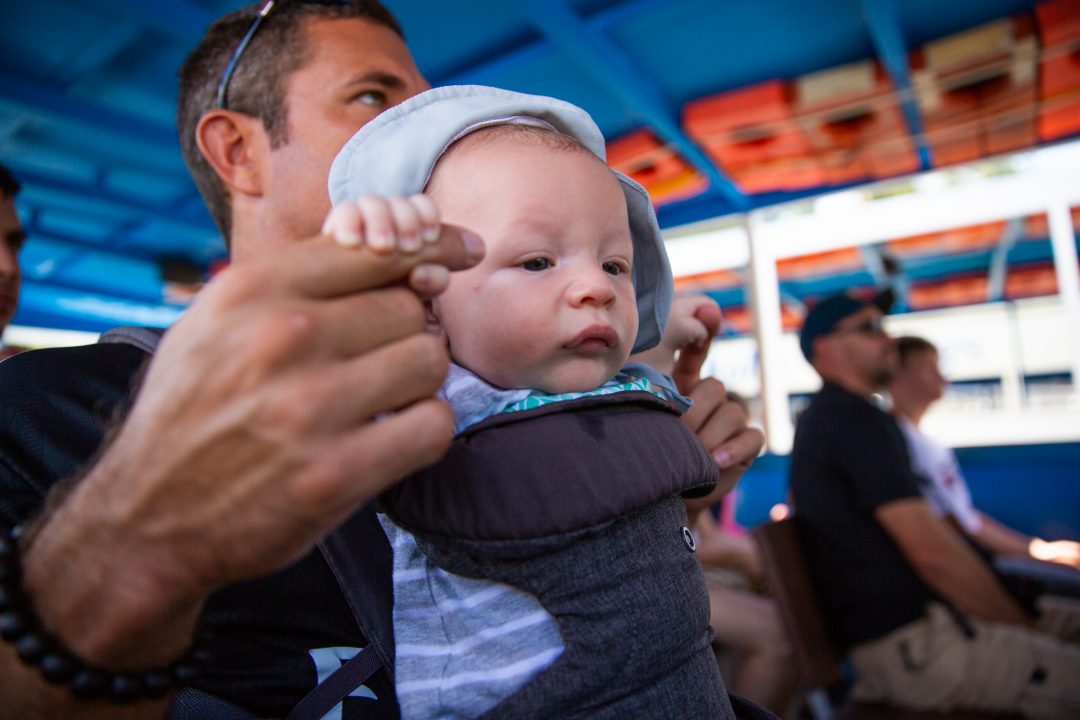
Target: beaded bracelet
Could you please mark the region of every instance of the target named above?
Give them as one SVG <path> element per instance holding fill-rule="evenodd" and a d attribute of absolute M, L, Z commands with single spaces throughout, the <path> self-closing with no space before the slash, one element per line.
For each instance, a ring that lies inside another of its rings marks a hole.
<path fill-rule="evenodd" d="M 128 703 L 143 698 L 162 698 L 174 687 L 187 685 L 201 674 L 204 654 L 191 650 L 171 665 L 135 673 L 115 672 L 86 663 L 64 648 L 58 639 L 46 632 L 33 612 L 30 602 L 21 589 L 21 566 L 18 540 L 22 528 L 16 527 L 5 533 L 0 533 L 0 638 L 15 647 L 17 655 L 24 664 L 36 668 L 48 683 L 56 685 L 69 685 L 74 695 L 82 699 L 105 698 L 116 703 Z"/>

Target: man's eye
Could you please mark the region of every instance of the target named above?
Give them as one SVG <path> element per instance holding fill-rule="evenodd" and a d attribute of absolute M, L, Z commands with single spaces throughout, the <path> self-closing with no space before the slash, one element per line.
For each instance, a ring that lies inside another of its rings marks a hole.
<path fill-rule="evenodd" d="M 521 266 L 524 270 L 535 272 L 547 269 L 551 267 L 551 263 L 547 258 L 539 257 L 524 261 Z"/>
<path fill-rule="evenodd" d="M 360 102 L 367 105 L 381 107 L 387 105 L 387 98 L 384 92 L 373 90 L 368 90 L 358 94 L 355 99 Z"/>
<path fill-rule="evenodd" d="M 603 263 L 602 268 L 607 273 L 616 276 L 622 274 L 626 270 L 617 262 L 610 261 Z"/>

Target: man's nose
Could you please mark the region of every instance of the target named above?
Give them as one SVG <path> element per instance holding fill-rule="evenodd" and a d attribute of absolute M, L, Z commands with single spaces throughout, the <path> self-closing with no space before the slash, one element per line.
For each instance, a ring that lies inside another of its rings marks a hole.
<path fill-rule="evenodd" d="M 0 278 L 7 279 L 15 277 L 18 273 L 18 259 L 13 249 L 0 239 Z"/>

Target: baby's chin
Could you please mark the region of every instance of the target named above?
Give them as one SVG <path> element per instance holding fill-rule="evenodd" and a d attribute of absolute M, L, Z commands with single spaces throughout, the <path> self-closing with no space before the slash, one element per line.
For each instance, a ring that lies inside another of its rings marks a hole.
<path fill-rule="evenodd" d="M 589 368 L 562 368 L 560 372 L 552 373 L 532 378 L 515 386 L 532 388 L 551 395 L 580 392 L 588 392 L 596 389 L 615 377 L 618 371 L 622 366 L 623 362 L 618 367 L 612 368 L 593 367 Z"/>

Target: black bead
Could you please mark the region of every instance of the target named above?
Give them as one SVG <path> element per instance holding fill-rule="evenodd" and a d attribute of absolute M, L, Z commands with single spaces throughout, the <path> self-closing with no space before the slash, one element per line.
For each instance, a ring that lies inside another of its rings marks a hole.
<path fill-rule="evenodd" d="M 0 535 L 0 563 L 8 563 L 16 557 L 16 543 L 6 534 Z"/>
<path fill-rule="evenodd" d="M 71 679 L 74 674 L 75 668 L 73 663 L 68 659 L 62 655 L 55 652 L 49 652 L 41 661 L 39 666 L 41 673 L 47 682 L 55 684 L 61 684 L 66 682 Z"/>
<path fill-rule="evenodd" d="M 31 665 L 37 665 L 46 654 L 49 648 L 46 640 L 42 634 L 38 632 L 32 631 L 23 635 L 15 644 L 16 650 L 19 657 L 24 663 Z"/>
<path fill-rule="evenodd" d="M 0 586 L 9 587 L 13 587 L 16 583 L 20 575 L 20 569 L 15 561 L 0 561 Z"/>
<path fill-rule="evenodd" d="M 77 671 L 72 680 L 72 692 L 77 697 L 85 699 L 93 698 L 101 696 L 105 691 L 109 684 L 109 677 L 105 674 L 99 671 L 87 668 Z"/>
<path fill-rule="evenodd" d="M 8 588 L 0 586 L 0 612 L 7 610 L 13 607 L 15 598 Z"/>
<path fill-rule="evenodd" d="M 28 629 L 28 622 L 24 616 L 14 610 L 8 610 L 0 614 L 0 635 L 5 641 L 12 642 L 16 641 L 26 633 Z"/>
<path fill-rule="evenodd" d="M 173 677 L 177 685 L 181 686 L 185 686 L 198 679 L 202 674 L 202 669 L 200 665 L 189 662 L 179 662 L 173 669 Z"/>
<path fill-rule="evenodd" d="M 145 672 L 142 677 L 142 689 L 145 696 L 153 698 L 159 698 L 164 696 L 172 686 L 173 682 L 172 674 L 166 669 L 158 669 Z"/>
<path fill-rule="evenodd" d="M 128 703 L 137 699 L 140 695 L 141 688 L 138 678 L 127 675 L 113 675 L 109 684 L 108 693 L 110 700 L 117 703 Z"/>

